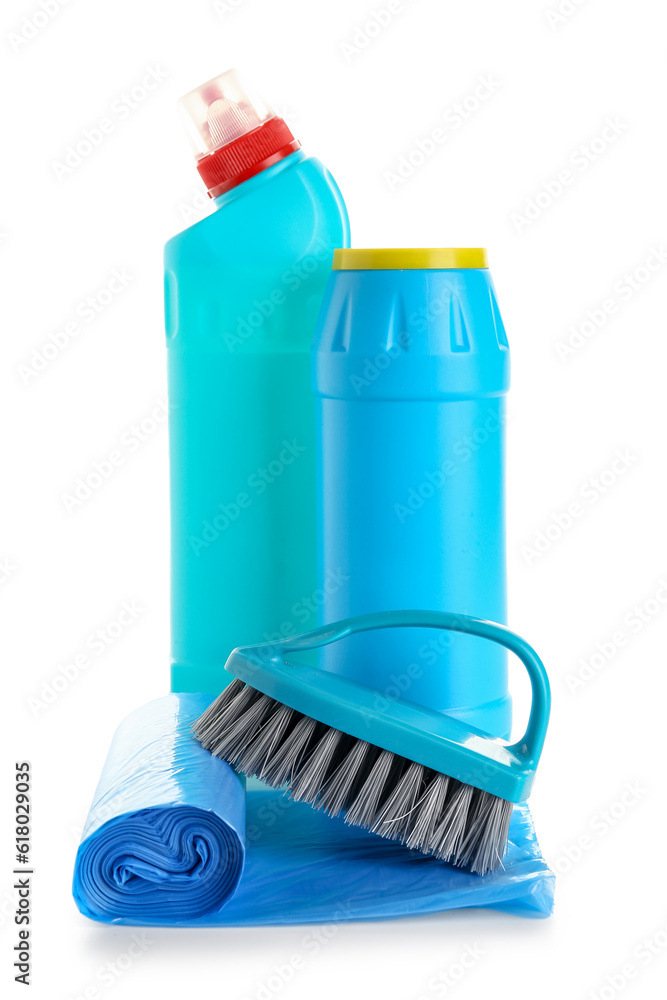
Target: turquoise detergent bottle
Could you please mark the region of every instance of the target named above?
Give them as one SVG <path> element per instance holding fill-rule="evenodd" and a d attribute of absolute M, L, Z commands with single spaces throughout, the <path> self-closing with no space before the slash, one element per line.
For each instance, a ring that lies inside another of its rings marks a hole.
<path fill-rule="evenodd" d="M 256 95 L 249 92 L 232 69 L 198 88 L 181 100 L 199 169 L 216 211 L 170 240 L 165 247 L 165 306 L 168 359 L 171 519 L 172 690 L 219 693 L 229 679 L 223 667 L 232 648 L 299 631 L 316 623 L 308 611 L 317 588 L 316 533 L 315 414 L 309 379 L 309 350 L 335 247 L 349 246 L 349 226 L 345 206 L 335 181 L 319 161 L 305 154 L 284 120 Z"/>

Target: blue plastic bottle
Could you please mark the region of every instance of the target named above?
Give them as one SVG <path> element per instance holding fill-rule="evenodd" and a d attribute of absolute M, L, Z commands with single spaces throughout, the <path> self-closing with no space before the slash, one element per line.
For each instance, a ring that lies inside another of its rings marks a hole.
<path fill-rule="evenodd" d="M 313 347 L 312 380 L 318 399 L 319 555 L 323 623 L 386 610 L 421 609 L 459 613 L 506 623 L 504 464 L 505 395 L 509 386 L 509 351 L 484 250 L 342 250 L 336 252 Z M 472 636 L 408 629 L 354 636 L 321 650 L 324 667 L 374 686 L 387 701 L 400 696 L 450 714 L 496 736 L 509 736 L 511 717 L 505 650 Z"/>
<path fill-rule="evenodd" d="M 168 357 L 171 503 L 172 617 L 172 690 L 218 693 L 230 679 L 223 666 L 233 647 L 308 628 L 302 610 L 316 590 L 315 444 L 314 403 L 309 380 L 309 350 L 334 248 L 349 244 L 346 208 L 333 178 L 319 161 L 305 155 L 283 120 L 239 82 L 231 70 L 182 98 L 201 173 L 217 210 L 168 242 L 165 251 L 165 302 Z"/>

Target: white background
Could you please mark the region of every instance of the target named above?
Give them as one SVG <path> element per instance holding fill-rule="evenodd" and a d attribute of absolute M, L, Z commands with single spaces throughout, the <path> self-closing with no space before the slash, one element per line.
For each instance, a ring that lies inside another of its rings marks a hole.
<path fill-rule="evenodd" d="M 62 498 L 165 400 L 165 371 L 161 297 L 163 241 L 196 218 L 203 191 L 174 107 L 178 96 L 229 66 L 238 65 L 285 117 L 305 147 L 330 167 L 348 200 L 354 246 L 486 246 L 513 352 L 508 467 L 510 624 L 535 644 L 552 673 L 554 718 L 532 805 L 542 849 L 559 874 L 554 917 L 539 922 L 474 911 L 396 922 L 343 926 L 276 997 L 436 998 L 429 982 L 452 967 L 469 944 L 484 953 L 448 995 L 458 998 L 658 998 L 667 979 L 665 882 L 665 634 L 667 589 L 665 435 L 665 153 L 664 28 L 659 5 L 648 0 L 564 2 L 562 19 L 550 15 L 559 0 L 420 0 L 402 4 L 383 28 L 363 28 L 386 3 L 243 0 L 215 5 L 208 0 L 71 0 L 27 39 L 37 0 L 11 0 L 2 7 L 3 156 L 0 267 L 2 278 L 2 516 L 0 540 L 4 684 L 13 696 L 3 728 L 2 801 L 9 805 L 14 759 L 29 758 L 34 767 L 34 997 L 64 1000 L 97 985 L 102 997 L 250 997 L 292 955 L 302 953 L 305 928 L 149 932 L 150 946 L 111 987 L 100 987 L 99 972 L 126 952 L 134 931 L 92 924 L 78 914 L 69 891 L 78 836 L 114 730 L 129 710 L 166 691 L 168 684 L 168 556 L 167 431 L 163 421 L 125 452 L 125 463 L 70 514 Z M 35 709 L 44 687 L 132 600 L 142 609 L 135 621 L 48 706 Z M 76 318 L 80 302 L 105 288 L 114 268 L 133 276 L 125 289 L 90 323 L 38 372 L 25 373 L 51 337 Z M 447 138 L 399 185 L 387 177 L 465 99 L 473 110 L 459 128 L 446 123 Z M 3 977 L 10 974 L 12 848 L 6 823 L 1 846 L 0 897 Z M 83 162 L 57 178 L 67 148 L 107 116 L 114 128 Z M 129 115 L 112 111 L 151 67 L 167 76 Z M 574 502 L 581 514 L 530 555 L 539 535 Z M 563 359 L 558 350 L 589 318 L 588 335 Z M 600 643 L 604 649 L 584 684 L 571 685 Z M 471 99 L 481 78 L 492 78 L 494 93 L 482 102 Z M 658 942 L 651 962 L 638 957 L 646 939 Z M 609 472 L 618 449 L 629 456 L 623 471 Z M 565 169 L 572 180 L 559 191 L 556 178 Z"/>

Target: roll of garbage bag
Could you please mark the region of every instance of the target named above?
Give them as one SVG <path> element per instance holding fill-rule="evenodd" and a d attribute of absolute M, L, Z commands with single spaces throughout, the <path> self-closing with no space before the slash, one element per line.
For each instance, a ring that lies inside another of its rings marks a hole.
<path fill-rule="evenodd" d="M 200 695 L 170 695 L 147 704 L 127 717 L 117 730 L 97 788 L 76 861 L 74 895 L 81 912 L 95 919 L 141 924 L 146 920 L 167 924 L 196 918 L 220 910 L 233 894 L 242 874 L 245 856 L 245 782 L 229 766 L 201 748 L 188 734 L 193 715 L 211 699 Z"/>

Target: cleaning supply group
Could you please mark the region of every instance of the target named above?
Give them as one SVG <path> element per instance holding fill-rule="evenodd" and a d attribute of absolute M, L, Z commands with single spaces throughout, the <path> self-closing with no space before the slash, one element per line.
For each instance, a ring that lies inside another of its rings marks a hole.
<path fill-rule="evenodd" d="M 323 164 L 304 153 L 287 124 L 231 70 L 187 94 L 180 104 L 214 212 L 170 240 L 165 249 L 165 299 L 169 386 L 172 585 L 172 694 L 200 706 L 188 723 L 188 738 L 226 774 L 251 777 L 320 813 L 319 823 L 342 824 L 392 842 L 392 850 L 489 880 L 503 870 L 514 806 L 529 796 L 549 717 L 549 685 L 541 660 L 529 645 L 506 627 L 504 463 L 505 399 L 509 386 L 509 349 L 484 249 L 349 249 L 349 222 L 340 190 Z M 526 733 L 512 744 L 506 651 L 517 654 L 531 678 L 532 704 Z"/>

